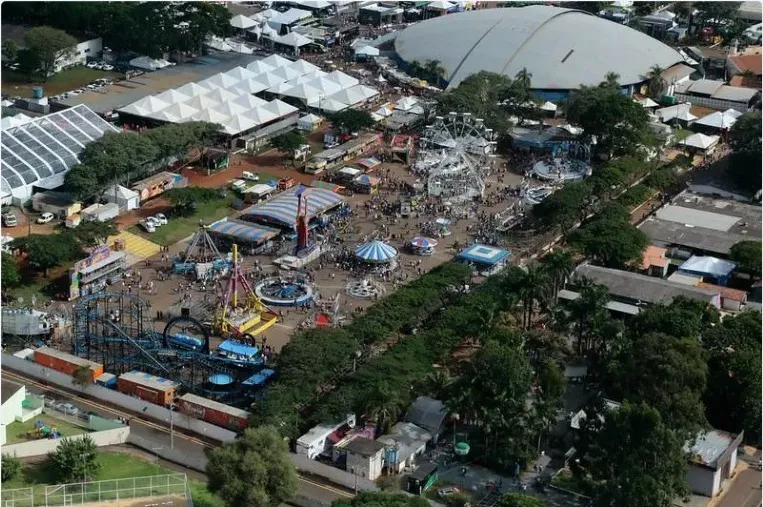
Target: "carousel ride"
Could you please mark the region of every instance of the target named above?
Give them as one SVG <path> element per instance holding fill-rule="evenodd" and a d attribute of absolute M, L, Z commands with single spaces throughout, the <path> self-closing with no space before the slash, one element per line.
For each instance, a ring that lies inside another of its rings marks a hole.
<path fill-rule="evenodd" d="M 385 294 L 386 290 L 383 284 L 372 280 L 362 279 L 363 280 L 351 281 L 346 286 L 346 294 L 354 298 L 370 300 L 380 298 Z"/>
<path fill-rule="evenodd" d="M 194 274 L 198 280 L 210 280 L 219 275 L 225 275 L 230 268 L 231 264 L 230 259 L 221 254 L 208 233 L 206 226 L 201 226 L 189 244 L 185 251 L 175 258 L 173 264 L 173 273 L 180 274 Z"/>
<path fill-rule="evenodd" d="M 532 170 L 532 174 L 539 179 L 550 182 L 563 184 L 568 182 L 581 180 L 591 175 L 592 169 L 590 164 L 591 154 L 591 149 L 590 145 L 575 141 L 565 141 L 552 149 L 551 157 L 534 163 Z"/>
<path fill-rule="evenodd" d="M 398 256 L 398 251 L 390 245 L 380 240 L 372 240 L 357 247 L 355 251 L 355 256 L 364 263 L 374 265 L 394 265 Z"/>
<path fill-rule="evenodd" d="M 436 240 L 429 238 L 418 236 L 410 241 L 408 245 L 410 250 L 414 255 L 425 256 L 432 256 L 435 252 L 435 248 L 438 243 Z"/>
<path fill-rule="evenodd" d="M 270 310 L 257 295 L 246 278 L 239 264 L 238 247 L 234 243 L 232 252 L 233 258 L 231 274 L 226 287 L 219 299 L 221 303 L 214 320 L 213 329 L 217 335 L 253 342 L 255 337 L 274 325 L 277 320 L 277 315 Z"/>
<path fill-rule="evenodd" d="M 469 200 L 484 195 L 485 185 L 483 179 L 489 172 L 493 162 L 496 141 L 493 129 L 486 128 L 482 119 L 473 117 L 470 113 L 458 113 L 452 112 L 445 116 L 437 116 L 433 124 L 426 126 L 421 139 L 417 159 L 413 166 L 413 171 L 418 174 L 427 175 L 428 194 L 459 202 Z"/>
<path fill-rule="evenodd" d="M 257 297 L 267 305 L 271 306 L 288 307 L 301 307 L 309 305 L 314 300 L 316 293 L 312 285 L 306 279 L 299 277 L 288 278 L 280 277 L 274 277 L 263 280 L 255 286 L 255 293 Z"/>

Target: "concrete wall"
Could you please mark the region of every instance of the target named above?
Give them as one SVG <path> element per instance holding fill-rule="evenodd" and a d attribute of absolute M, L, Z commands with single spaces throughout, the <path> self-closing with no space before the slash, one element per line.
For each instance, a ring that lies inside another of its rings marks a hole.
<path fill-rule="evenodd" d="M 22 386 L 9 398 L 2 405 L 2 410 L 0 410 L 0 423 L 3 425 L 7 425 L 15 421 L 17 418 L 20 419 L 22 414 L 22 403 L 26 397 L 26 389 Z"/>
<path fill-rule="evenodd" d="M 45 439 L 28 442 L 4 446 L 2 449 L 3 453 L 14 455 L 20 458 L 43 455 L 55 451 L 63 439 Z M 74 440 L 84 438 L 86 435 L 93 439 L 98 446 L 105 446 L 122 444 L 126 442 L 130 433 L 129 427 L 122 427 L 122 428 L 103 431 L 66 437 Z"/>
<path fill-rule="evenodd" d="M 97 38 L 82 42 L 73 47 L 70 54 L 62 55 L 57 58 L 55 64 L 55 73 L 67 68 L 76 65 L 83 65 L 87 62 L 87 57 L 100 58 L 103 48 L 102 38 Z"/>
<path fill-rule="evenodd" d="M 692 492 L 698 494 L 709 497 L 715 496 L 720 487 L 720 470 L 712 470 L 705 467 L 690 464 L 686 478 L 687 485 Z"/>

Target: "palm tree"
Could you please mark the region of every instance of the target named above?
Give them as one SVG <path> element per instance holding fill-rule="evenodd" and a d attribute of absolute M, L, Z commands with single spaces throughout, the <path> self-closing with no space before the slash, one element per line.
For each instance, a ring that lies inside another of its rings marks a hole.
<path fill-rule="evenodd" d="M 599 85 L 602 87 L 614 87 L 619 88 L 620 86 L 619 81 L 620 75 L 615 72 L 608 72 L 605 76 L 605 80 Z"/>
<path fill-rule="evenodd" d="M 418 60 L 414 60 L 410 62 L 409 69 L 410 74 L 416 77 L 419 77 L 423 69 L 422 65 L 421 64 Z"/>
<path fill-rule="evenodd" d="M 549 278 L 551 283 L 551 295 L 554 302 L 557 301 L 559 292 L 564 285 L 574 269 L 574 265 L 572 255 L 569 251 L 557 250 L 543 258 L 541 268 L 545 272 Z"/>
<path fill-rule="evenodd" d="M 535 266 L 531 266 L 527 270 L 522 280 L 519 293 L 523 306 L 523 316 L 522 320 L 524 329 L 528 329 L 531 325 L 535 310 L 535 304 L 544 300 L 547 294 L 547 279 L 544 272 L 539 268 Z"/>
<path fill-rule="evenodd" d="M 401 413 L 401 407 L 402 401 L 399 395 L 392 390 L 387 382 L 383 382 L 378 385 L 366 404 L 366 412 L 369 417 L 378 424 L 381 430 L 386 433 L 393 423 L 397 421 Z"/>
<path fill-rule="evenodd" d="M 606 306 L 610 299 L 608 289 L 600 285 L 587 283 L 579 289 L 579 297 L 570 306 L 571 319 L 578 339 L 578 352 L 581 356 L 592 347 L 594 338 L 602 338 L 600 330 L 609 318 L 608 311 Z"/>
<path fill-rule="evenodd" d="M 692 30 L 694 6 L 691 2 L 674 2 L 672 9 L 678 19 L 686 19 L 688 27 L 687 30 L 687 34 L 691 35 Z"/>
<path fill-rule="evenodd" d="M 665 69 L 658 65 L 653 65 L 650 69 L 647 89 L 648 87 L 648 95 L 653 99 L 658 99 L 666 88 L 667 83 L 663 76 Z"/>
<path fill-rule="evenodd" d="M 427 375 L 424 381 L 424 389 L 427 394 L 433 398 L 442 400 L 448 398 L 449 391 L 455 380 L 447 369 L 439 369 Z"/>
<path fill-rule="evenodd" d="M 442 80 L 446 75 L 447 71 L 441 64 L 440 60 L 427 60 L 424 65 L 424 68 L 429 75 L 435 79 L 435 82 L 439 87 Z"/>

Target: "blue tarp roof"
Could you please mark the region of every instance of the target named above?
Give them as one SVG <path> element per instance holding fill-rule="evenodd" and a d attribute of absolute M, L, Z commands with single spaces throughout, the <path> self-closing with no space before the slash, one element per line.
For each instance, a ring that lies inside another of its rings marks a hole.
<path fill-rule="evenodd" d="M 736 267 L 736 263 L 710 256 L 692 256 L 679 267 L 679 271 L 686 271 L 711 275 L 717 277 L 724 277 L 729 275 Z"/>
<path fill-rule="evenodd" d="M 297 221 L 298 192 L 302 192 L 303 204 L 306 199 L 308 210 L 308 220 L 340 204 L 344 201 L 343 197 L 331 191 L 317 188 L 309 188 L 302 185 L 298 185 L 275 196 L 268 201 L 248 209 L 244 213 L 248 220 L 269 222 L 295 230 Z"/>
<path fill-rule="evenodd" d="M 215 223 L 209 226 L 209 231 L 219 234 L 229 236 L 252 243 L 257 242 L 266 241 L 277 236 L 281 232 L 274 229 L 229 220 Z"/>
<path fill-rule="evenodd" d="M 271 369 L 264 369 L 249 378 L 244 381 L 242 385 L 253 385 L 258 386 L 262 385 L 271 377 L 275 374 L 275 371 Z"/>
<path fill-rule="evenodd" d="M 243 343 L 231 340 L 226 340 L 218 346 L 218 350 L 242 356 L 247 356 L 249 357 L 258 355 L 260 351 L 258 347 L 254 346 L 250 346 Z"/>
<path fill-rule="evenodd" d="M 473 244 L 458 254 L 457 259 L 480 264 L 493 266 L 506 259 L 511 253 L 507 250 L 480 244 Z"/>

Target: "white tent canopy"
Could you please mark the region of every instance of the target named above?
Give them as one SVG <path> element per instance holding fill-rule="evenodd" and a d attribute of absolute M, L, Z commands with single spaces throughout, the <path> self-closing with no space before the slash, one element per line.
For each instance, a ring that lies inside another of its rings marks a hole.
<path fill-rule="evenodd" d="M 648 96 L 647 98 L 636 101 L 643 107 L 646 108 L 659 107 L 659 104 L 650 98 Z"/>
<path fill-rule="evenodd" d="M 169 65 L 169 63 L 163 60 L 153 59 L 147 56 L 142 56 L 133 59 L 129 61 L 129 64 L 134 67 L 146 70 L 153 71 L 163 68 Z"/>
<path fill-rule="evenodd" d="M 347 104 L 342 103 L 337 100 L 331 98 L 327 98 L 320 101 L 320 107 L 323 111 L 330 112 L 337 112 L 345 110 L 349 107 Z"/>
<path fill-rule="evenodd" d="M 291 32 L 281 37 L 275 38 L 274 41 L 280 44 L 286 45 L 292 47 L 302 47 L 309 44 L 313 42 L 310 38 L 295 32 Z"/>
<path fill-rule="evenodd" d="M 379 56 L 381 52 L 377 48 L 370 46 L 367 45 L 362 47 L 355 50 L 355 54 L 358 55 L 375 56 Z"/>
<path fill-rule="evenodd" d="M 395 109 L 405 111 L 409 110 L 416 105 L 419 101 L 415 97 L 406 96 L 399 100 L 395 105 Z"/>
<path fill-rule="evenodd" d="M 437 10 L 442 10 L 444 11 L 452 8 L 456 5 L 445 0 L 437 0 L 428 4 L 427 7 L 428 9 Z"/>
<path fill-rule="evenodd" d="M 719 135 L 708 136 L 701 133 L 696 133 L 689 136 L 679 144 L 690 147 L 706 150 L 710 149 L 717 145 L 720 139 Z"/>
<path fill-rule="evenodd" d="M 711 114 L 703 117 L 696 121 L 695 124 L 717 128 L 722 129 L 728 129 L 736 123 L 736 117 L 726 112 L 715 112 Z"/>
<path fill-rule="evenodd" d="M 234 27 L 234 28 L 245 29 L 255 26 L 256 22 L 252 19 L 243 15 L 235 15 L 230 20 L 230 25 Z"/>
<path fill-rule="evenodd" d="M 692 121 L 696 119 L 697 117 L 690 113 L 691 103 L 685 103 L 658 109 L 655 113 L 660 119 L 661 121 L 666 123 L 673 120 Z"/>
<path fill-rule="evenodd" d="M 557 105 L 549 101 L 546 101 L 545 103 L 541 105 L 540 109 L 544 111 L 555 112 L 557 109 Z"/>

